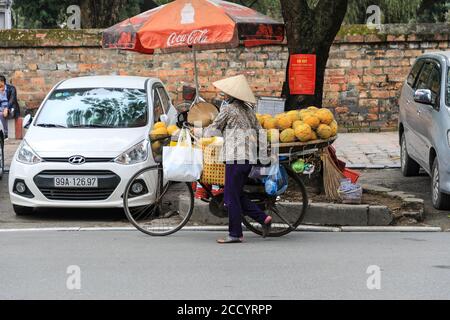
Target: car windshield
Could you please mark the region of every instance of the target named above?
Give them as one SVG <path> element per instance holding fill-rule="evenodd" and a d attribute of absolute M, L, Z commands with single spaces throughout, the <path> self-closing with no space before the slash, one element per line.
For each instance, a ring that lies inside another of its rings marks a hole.
<path fill-rule="evenodd" d="M 71 89 L 57 90 L 53 92 L 46 102 L 41 111 L 36 122 L 36 126 L 51 128 L 126 128 L 141 127 L 146 125 L 148 116 L 146 90 L 132 89 L 106 88 L 91 88 L 89 89 Z"/>

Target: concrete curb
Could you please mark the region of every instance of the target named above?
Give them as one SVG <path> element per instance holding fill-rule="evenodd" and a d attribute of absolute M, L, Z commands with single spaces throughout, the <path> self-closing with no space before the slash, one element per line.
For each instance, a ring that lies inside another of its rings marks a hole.
<path fill-rule="evenodd" d="M 443 232 L 442 228 L 438 227 L 422 227 L 406 226 L 376 227 L 367 227 L 361 226 L 359 227 L 341 227 L 341 231 L 344 232 Z"/>
<path fill-rule="evenodd" d="M 357 205 L 321 203 L 310 203 L 303 222 L 308 225 L 331 227 L 340 226 L 389 226 L 394 219 L 387 206 Z M 194 211 L 191 222 L 197 223 L 201 225 L 228 225 L 228 218 L 219 218 L 211 214 L 209 210 L 209 205 L 199 200 L 196 200 Z M 299 203 L 289 203 L 284 205 L 287 208 L 291 208 L 294 213 L 296 209 L 300 209 L 302 205 Z"/>
<path fill-rule="evenodd" d="M 399 164 L 384 164 L 380 165 L 372 164 L 347 164 L 346 167 L 350 169 L 361 169 L 359 170 L 368 169 L 396 169 L 401 168 L 401 165 Z"/>
<path fill-rule="evenodd" d="M 390 226 L 383 227 L 365 226 L 337 227 L 328 227 L 305 225 L 300 225 L 296 230 L 296 232 L 450 232 L 450 230 L 443 230 L 439 227 L 416 227 L 406 226 L 402 227 Z M 86 227 L 71 227 L 69 228 L 35 228 L 13 229 L 0 229 L 0 233 L 29 232 L 97 232 L 126 231 L 139 232 L 133 227 Z M 228 226 L 187 226 L 182 229 L 182 231 L 211 232 L 224 232 L 228 231 Z"/>
<path fill-rule="evenodd" d="M 424 204 L 424 200 L 413 195 L 400 191 L 394 191 L 391 189 L 378 186 L 374 185 L 363 184 L 362 187 L 365 193 L 382 194 L 389 197 L 398 199 L 402 201 L 402 205 L 400 211 L 393 214 L 393 220 L 397 222 L 401 222 L 416 223 L 419 221 L 423 221 L 424 217 L 425 209 Z"/>

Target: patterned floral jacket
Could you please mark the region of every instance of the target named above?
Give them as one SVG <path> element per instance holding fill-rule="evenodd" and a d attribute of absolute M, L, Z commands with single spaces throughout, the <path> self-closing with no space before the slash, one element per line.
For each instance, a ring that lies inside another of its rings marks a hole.
<path fill-rule="evenodd" d="M 249 105 L 239 100 L 235 100 L 226 106 L 222 107 L 219 114 L 210 126 L 206 128 L 204 135 L 207 137 L 216 136 L 224 136 L 224 146 L 221 153 L 221 160 L 228 163 L 241 162 L 247 160 L 255 164 L 257 159 L 258 136 L 259 132 L 262 128 L 257 118 L 253 108 Z"/>

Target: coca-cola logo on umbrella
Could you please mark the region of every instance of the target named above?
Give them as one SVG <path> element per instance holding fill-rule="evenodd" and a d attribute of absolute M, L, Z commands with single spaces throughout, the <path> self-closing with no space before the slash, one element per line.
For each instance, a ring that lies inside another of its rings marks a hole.
<path fill-rule="evenodd" d="M 175 32 L 174 32 L 168 37 L 167 44 L 168 47 L 173 47 L 185 45 L 203 44 L 208 42 L 208 29 L 201 29 L 199 30 L 194 30 L 189 33 L 183 33 L 179 34 Z"/>

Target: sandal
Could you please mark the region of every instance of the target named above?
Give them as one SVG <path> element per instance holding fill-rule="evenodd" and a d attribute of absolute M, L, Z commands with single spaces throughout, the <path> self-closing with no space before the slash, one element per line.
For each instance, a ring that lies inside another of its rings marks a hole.
<path fill-rule="evenodd" d="M 242 243 L 243 241 L 243 237 L 237 238 L 229 236 L 226 237 L 221 239 L 217 239 L 217 243 L 221 244 L 236 243 Z"/>
<path fill-rule="evenodd" d="M 262 237 L 265 238 L 270 234 L 271 227 L 272 223 L 272 218 L 271 216 L 267 216 L 267 217 L 262 225 Z"/>

